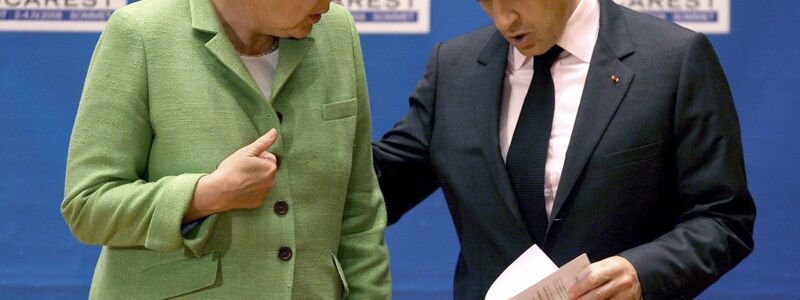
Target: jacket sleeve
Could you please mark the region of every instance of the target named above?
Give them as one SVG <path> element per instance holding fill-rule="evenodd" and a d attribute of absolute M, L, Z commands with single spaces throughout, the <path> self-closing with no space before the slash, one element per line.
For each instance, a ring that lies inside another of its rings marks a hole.
<path fill-rule="evenodd" d="M 364 67 L 359 38 L 352 17 L 348 15 L 352 35 L 356 78 L 358 107 L 352 164 L 352 169 L 348 185 L 346 201 L 343 214 L 341 238 L 337 255 L 349 284 L 349 294 L 351 299 L 389 299 L 391 295 L 391 288 L 388 251 L 384 239 L 384 233 L 386 226 L 386 213 L 383 198 L 373 169 L 371 147 L 371 126 L 369 101 Z"/>
<path fill-rule="evenodd" d="M 196 183 L 205 174 L 185 174 L 165 177 L 151 182 L 146 179 L 149 150 L 154 133 L 149 121 L 147 59 L 144 42 L 137 25 L 122 9 L 112 15 L 97 45 L 91 61 L 70 142 L 65 183 L 65 197 L 61 205 L 62 215 L 74 235 L 83 243 L 120 247 L 143 247 L 154 250 L 175 250 L 185 245 L 197 254 L 215 221 L 215 217 L 208 218 L 185 238 L 180 233 L 181 222 L 192 199 Z"/>
<path fill-rule="evenodd" d="M 410 110 L 404 118 L 400 121 L 378 141 L 373 144 L 374 163 L 381 189 L 385 198 L 389 224 L 394 224 L 406 213 L 428 197 L 440 186 L 432 165 L 430 159 L 429 149 L 434 125 L 434 116 L 439 59 L 440 43 L 432 51 L 422 79 L 418 82 L 415 90 L 409 99 Z"/>
<path fill-rule="evenodd" d="M 678 225 L 672 230 L 653 241 L 628 250 L 620 254 L 633 264 L 638 273 L 645 299 L 672 299 L 693 298 L 731 269 L 752 251 L 754 244 L 752 237 L 755 214 L 755 207 L 751 196 L 747 189 L 739 126 L 729 86 L 711 44 L 703 34 L 696 34 L 690 43 L 683 60 L 677 93 L 673 136 L 676 142 L 675 154 L 677 181 L 677 201 L 681 202 L 682 209 L 678 217 Z"/>

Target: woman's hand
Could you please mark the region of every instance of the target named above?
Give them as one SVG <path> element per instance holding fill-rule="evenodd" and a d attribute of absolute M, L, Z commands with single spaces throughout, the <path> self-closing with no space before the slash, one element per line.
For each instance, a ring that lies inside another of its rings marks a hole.
<path fill-rule="evenodd" d="M 221 162 L 218 168 L 210 174 L 201 178 L 197 185 L 192 202 L 182 222 L 187 223 L 212 214 L 233 209 L 247 209 L 259 207 L 264 203 L 275 182 L 275 176 L 278 166 L 277 157 L 273 154 L 266 151 L 277 139 L 277 129 L 272 129 L 252 143 L 240 149 Z"/>

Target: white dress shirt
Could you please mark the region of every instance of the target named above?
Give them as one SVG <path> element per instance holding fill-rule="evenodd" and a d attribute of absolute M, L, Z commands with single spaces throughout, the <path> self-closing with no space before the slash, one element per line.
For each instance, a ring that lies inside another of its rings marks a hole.
<path fill-rule="evenodd" d="M 557 45 L 564 49 L 551 68 L 555 91 L 555 107 L 545 169 L 544 189 L 547 215 L 550 215 L 556 195 L 565 158 L 587 76 L 592 55 L 599 31 L 599 4 L 597 0 L 581 0 L 576 9 L 568 20 L 565 30 Z M 518 119 L 533 76 L 533 58 L 525 56 L 512 46 L 509 51 L 507 68 L 505 77 L 500 120 L 499 139 L 502 157 L 506 159 Z"/>
<path fill-rule="evenodd" d="M 252 56 L 240 55 L 241 60 L 249 72 L 252 78 L 258 86 L 268 104 L 272 103 L 271 95 L 275 73 L 278 62 L 280 49 L 276 49 L 276 50 L 265 55 L 257 56 Z"/>

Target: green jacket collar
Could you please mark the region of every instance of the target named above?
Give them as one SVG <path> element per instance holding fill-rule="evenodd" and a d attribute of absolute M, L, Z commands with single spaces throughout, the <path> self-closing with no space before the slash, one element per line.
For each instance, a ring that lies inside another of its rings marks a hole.
<path fill-rule="evenodd" d="M 191 18 L 191 23 L 194 30 L 214 34 L 212 38 L 206 42 L 206 48 L 216 56 L 218 60 L 232 71 L 256 93 L 260 94 L 257 86 L 246 68 L 241 61 L 238 54 L 231 44 L 221 23 L 211 0 L 190 0 Z M 301 40 L 291 39 L 280 39 L 280 57 L 273 83 L 272 96 L 273 102 L 299 64 L 303 60 L 314 41 L 311 36 Z"/>

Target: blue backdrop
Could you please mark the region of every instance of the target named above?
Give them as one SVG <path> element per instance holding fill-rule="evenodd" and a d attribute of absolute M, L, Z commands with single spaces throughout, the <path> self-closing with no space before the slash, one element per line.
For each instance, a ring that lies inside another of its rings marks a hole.
<path fill-rule="evenodd" d="M 67 145 L 85 74 L 98 34 L 78 33 L 0 33 L 0 189 L 0 298 L 86 298 L 99 248 L 80 244 L 71 235 L 60 214 Z M 711 36 L 731 84 L 740 118 L 750 187 L 758 208 L 755 236 L 756 248 L 754 253 L 700 297 L 708 299 L 800 299 L 800 276 L 796 270 L 800 267 L 800 219 L 793 216 L 800 211 L 800 202 L 795 199 L 800 193 L 800 137 L 799 106 L 795 95 L 800 94 L 800 61 L 797 57 L 800 50 L 796 28 L 800 28 L 800 1 L 732 1 L 731 34 Z M 421 75 L 430 50 L 436 43 L 490 22 L 474 1 L 436 0 L 432 4 L 431 34 L 427 35 L 364 35 L 362 40 L 372 101 L 375 139 L 390 128 L 407 110 L 407 98 Z M 391 252 L 395 299 L 446 299 L 451 297 L 452 276 L 459 246 L 442 195 L 438 192 L 388 230 L 387 237 Z"/>

